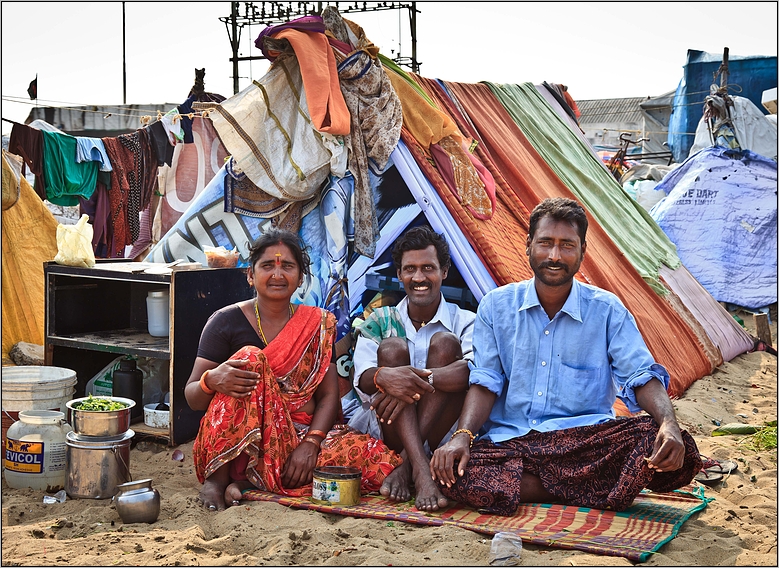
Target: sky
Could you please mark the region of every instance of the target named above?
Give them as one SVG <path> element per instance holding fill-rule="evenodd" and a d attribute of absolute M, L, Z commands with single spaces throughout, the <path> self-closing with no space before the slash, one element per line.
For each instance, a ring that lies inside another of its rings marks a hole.
<path fill-rule="evenodd" d="M 720 54 L 728 46 L 730 55 L 777 55 L 777 2 L 417 2 L 417 55 L 422 76 L 460 82 L 530 83 L 564 83 L 576 100 L 660 95 L 675 90 L 682 76 L 688 48 Z M 205 90 L 229 97 L 233 94 L 231 51 L 226 25 L 218 18 L 230 16 L 230 2 L 124 2 L 124 48 L 122 2 L 2 2 L 2 118 L 24 123 L 32 107 L 123 104 L 125 75 L 127 104 L 183 103 L 194 81 L 194 68 L 206 68 Z M 370 13 L 349 13 L 344 16 L 362 26 L 368 38 L 387 56 L 412 56 L 407 10 L 388 10 Z M 265 74 L 269 65 L 265 60 L 239 63 L 239 89 Z M 246 26 L 241 33 L 240 56 L 261 55 L 253 42 L 265 26 Z M 37 74 L 39 99 L 31 102 L 26 89 Z M 10 133 L 11 125 L 3 120 L 2 134 Z"/>

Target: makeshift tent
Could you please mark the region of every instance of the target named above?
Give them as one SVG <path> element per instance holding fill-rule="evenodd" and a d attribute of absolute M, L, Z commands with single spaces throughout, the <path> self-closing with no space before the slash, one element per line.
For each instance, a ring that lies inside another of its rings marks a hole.
<path fill-rule="evenodd" d="M 651 210 L 652 217 L 674 243 L 683 262 L 704 288 L 717 300 L 752 309 L 764 307 L 777 301 L 777 162 L 748 151 L 730 150 L 720 146 L 710 146 L 693 155 L 661 181 L 656 187 L 668 195 Z"/>
<path fill-rule="evenodd" d="M 675 93 L 672 112 L 668 129 L 668 143 L 673 153 L 674 162 L 681 163 L 687 158 L 694 140 L 694 133 L 703 113 L 703 104 L 705 97 L 709 95 L 711 86 L 723 59 L 722 54 L 714 54 L 696 50 L 688 50 L 684 73 Z M 729 55 L 728 68 L 728 84 L 735 89 L 737 85 L 741 93 L 762 110 L 761 99 L 763 91 L 777 86 L 777 56 L 748 56 Z"/>
<path fill-rule="evenodd" d="M 492 287 L 532 276 L 524 251 L 530 210 L 545 197 L 568 196 L 582 201 L 591 216 L 588 251 L 577 278 L 615 292 L 632 311 L 652 353 L 672 373 L 671 394 L 678 397 L 693 382 L 724 361 L 752 348 L 753 341 L 682 266 L 674 246 L 645 210 L 627 195 L 594 155 L 591 148 L 533 85 L 466 84 L 436 81 L 404 73 L 379 56 L 381 62 L 403 107 L 403 129 L 391 160 L 404 183 L 390 186 L 391 168 L 378 173 L 367 170 L 380 230 L 373 257 L 343 253 L 351 248 L 354 180 L 332 175 L 318 193 L 316 207 L 300 221 L 300 233 L 312 250 L 313 277 L 303 285 L 298 299 L 332 309 L 339 319 L 339 336 L 347 339 L 347 320 L 361 314 L 367 300 L 365 292 L 378 281 L 391 288 L 394 271 L 386 253 L 393 241 L 409 224 L 425 221 L 448 238 L 459 278 L 476 303 Z M 152 250 L 147 260 L 166 262 L 183 257 L 204 262 L 203 245 L 237 247 L 245 264 L 248 242 L 273 222 L 284 224 L 286 219 L 271 213 L 252 215 L 225 213 L 223 204 L 240 175 L 228 170 L 248 167 L 231 160 L 165 238 Z M 382 208 L 382 200 L 389 195 L 402 203 Z M 268 92 L 263 104 L 274 107 L 274 93 Z M 405 206 L 401 195 L 409 192 L 415 202 Z M 348 352 L 342 352 L 344 370 L 348 367 Z M 274 148 L 257 148 L 255 156 Z"/>

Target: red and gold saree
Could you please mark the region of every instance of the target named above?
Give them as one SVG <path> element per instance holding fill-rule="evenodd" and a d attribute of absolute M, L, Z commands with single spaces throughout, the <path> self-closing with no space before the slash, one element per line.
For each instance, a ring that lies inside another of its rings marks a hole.
<path fill-rule="evenodd" d="M 307 431 L 312 416 L 298 411 L 312 398 L 328 369 L 335 330 L 335 317 L 327 311 L 309 306 L 299 306 L 294 315 L 275 339 L 264 350 L 251 346 L 243 347 L 230 359 L 250 359 L 246 368 L 261 375 L 261 381 L 252 395 L 245 398 L 236 398 L 220 393 L 215 394 L 202 420 L 193 448 L 193 454 L 197 476 L 201 483 L 223 465 L 231 462 L 231 478 L 247 479 L 259 489 L 283 495 L 298 496 L 311 494 L 311 484 L 294 489 L 283 488 L 281 481 L 281 471 L 288 457 L 301 441 Z M 381 441 L 359 433 L 343 425 L 337 425 L 328 434 L 321 447 L 316 466 L 347 465 L 362 468 L 362 492 L 377 491 L 386 477 L 403 460 Z"/>

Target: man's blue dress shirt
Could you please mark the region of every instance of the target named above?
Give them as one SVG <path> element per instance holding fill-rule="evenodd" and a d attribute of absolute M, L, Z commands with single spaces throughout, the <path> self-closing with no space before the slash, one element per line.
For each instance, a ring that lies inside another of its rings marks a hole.
<path fill-rule="evenodd" d="M 481 431 L 482 437 L 498 442 L 525 435 L 532 430 L 544 432 L 605 422 L 614 418 L 613 404 L 618 395 L 632 413 L 640 410 L 633 391 L 655 377 L 668 389 L 669 376 L 665 368 L 654 361 L 631 314 L 613 293 L 574 280 L 570 294 L 563 307 L 551 321 L 539 302 L 535 288 L 535 279 L 527 281 L 505 285 L 487 293 L 479 303 L 473 336 L 474 358 L 469 380 L 471 385 L 480 385 L 498 395 L 489 417 Z"/>

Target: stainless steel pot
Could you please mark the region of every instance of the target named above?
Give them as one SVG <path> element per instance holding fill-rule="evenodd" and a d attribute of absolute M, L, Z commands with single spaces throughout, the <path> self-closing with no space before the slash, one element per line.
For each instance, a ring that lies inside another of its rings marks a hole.
<path fill-rule="evenodd" d="M 122 435 L 110 440 L 95 438 L 80 437 L 74 432 L 70 432 L 66 435 L 67 455 L 67 471 L 65 489 L 70 498 L 108 499 L 116 494 L 118 486 L 132 479 L 129 471 L 130 444 L 135 431 L 129 430 Z"/>
<path fill-rule="evenodd" d="M 118 493 L 112 499 L 123 523 L 127 524 L 134 523 L 152 523 L 156 521 L 159 515 L 161 498 L 158 491 L 151 487 L 152 479 L 144 479 L 121 484 L 117 487 Z"/>
<path fill-rule="evenodd" d="M 94 397 L 125 403 L 127 407 L 113 411 L 91 411 L 79 409 L 72 407 L 82 401 L 88 400 L 88 396 L 69 401 L 65 404 L 71 413 L 71 424 L 75 433 L 81 436 L 89 436 L 105 438 L 120 436 L 128 431 L 131 421 L 131 410 L 135 405 L 135 401 L 129 398 L 117 397 Z"/>

